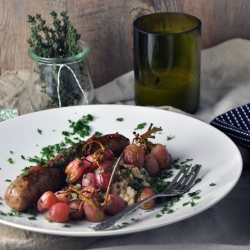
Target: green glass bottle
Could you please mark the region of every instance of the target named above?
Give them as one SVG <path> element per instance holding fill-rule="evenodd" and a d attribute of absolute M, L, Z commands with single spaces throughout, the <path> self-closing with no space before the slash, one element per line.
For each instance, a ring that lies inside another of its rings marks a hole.
<path fill-rule="evenodd" d="M 135 86 L 135 100 L 137 105 L 146 106 L 171 106 L 193 114 L 198 108 L 200 96 L 200 72 L 201 50 L 201 21 L 195 17 L 184 13 L 156 13 L 140 17 L 135 20 L 133 25 L 134 35 L 134 64 Z"/>

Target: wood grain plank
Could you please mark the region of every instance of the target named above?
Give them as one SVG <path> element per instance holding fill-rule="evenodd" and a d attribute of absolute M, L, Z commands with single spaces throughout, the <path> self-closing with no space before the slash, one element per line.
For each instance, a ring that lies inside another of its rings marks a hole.
<path fill-rule="evenodd" d="M 31 61 L 27 54 L 28 47 L 27 40 L 30 35 L 30 26 L 27 22 L 27 14 L 34 15 L 39 12 L 46 20 L 49 25 L 52 21 L 49 13 L 54 10 L 58 12 L 66 11 L 69 16 L 71 21 L 75 26 L 82 37 L 90 46 L 91 50 L 89 57 L 89 62 L 94 85 L 96 88 L 133 69 L 133 47 L 132 26 L 133 22 L 137 17 L 151 13 L 168 11 L 173 12 L 183 12 L 197 16 L 202 22 L 203 48 L 207 48 L 233 38 L 239 38 L 250 39 L 250 17 L 249 13 L 250 5 L 250 0 L 149 0 L 0 0 L 0 75 L 6 71 L 25 68 L 29 68 Z"/>

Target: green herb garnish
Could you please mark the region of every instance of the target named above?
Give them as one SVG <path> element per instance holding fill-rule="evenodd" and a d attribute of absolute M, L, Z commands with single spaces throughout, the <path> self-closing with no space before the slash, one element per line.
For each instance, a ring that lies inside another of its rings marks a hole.
<path fill-rule="evenodd" d="M 0 215 L 4 216 L 8 215 L 7 214 L 0 210 Z"/>
<path fill-rule="evenodd" d="M 29 173 L 26 171 L 20 176 L 25 177 L 29 176 Z"/>
<path fill-rule="evenodd" d="M 84 137 L 83 138 L 90 135 L 90 126 L 87 124 L 91 121 L 93 121 L 93 115 L 92 117 L 89 113 L 87 116 L 81 116 L 83 117 L 76 122 L 71 122 L 70 126 L 73 130 L 74 135 L 75 134 L 78 133 L 80 137 Z"/>
<path fill-rule="evenodd" d="M 136 128 L 134 129 L 136 130 L 146 128 L 144 127 L 148 124 L 144 122 L 145 123 L 138 124 Z"/>
<path fill-rule="evenodd" d="M 31 37 L 27 41 L 31 48 L 35 54 L 41 57 L 48 58 L 64 58 L 76 55 L 80 52 L 80 48 L 78 42 L 81 37 L 73 26 L 69 20 L 69 18 L 65 12 L 60 13 L 62 19 L 60 20 L 57 16 L 57 12 L 53 11 L 50 13 L 53 19 L 53 27 L 49 27 L 45 25 L 46 21 L 42 19 L 41 15 L 37 14 L 33 16 L 28 15 L 28 22 L 32 24 L 31 33 Z"/>
<path fill-rule="evenodd" d="M 62 227 L 66 228 L 70 228 L 72 226 L 68 225 L 65 225 Z"/>
<path fill-rule="evenodd" d="M 14 163 L 12 158 L 9 158 L 7 161 L 12 164 Z"/>
<path fill-rule="evenodd" d="M 32 215 L 34 216 L 26 217 L 30 220 L 36 220 L 36 216 Z"/>
<path fill-rule="evenodd" d="M 31 168 L 31 166 L 29 166 L 24 168 L 20 171 L 24 172 Z"/>
<path fill-rule="evenodd" d="M 188 162 L 194 160 L 192 159 L 186 159 L 186 160 L 181 162 L 182 165 Z"/>
<path fill-rule="evenodd" d="M 195 184 L 199 183 L 200 181 L 201 183 L 201 179 L 199 178 L 195 180 Z"/>
<path fill-rule="evenodd" d="M 101 136 L 103 134 L 97 131 L 94 133 L 94 135 L 99 136 Z"/>
<path fill-rule="evenodd" d="M 11 212 L 8 213 L 9 216 L 15 216 L 20 217 L 22 214 L 18 211 L 14 209 L 11 209 Z"/>
<path fill-rule="evenodd" d="M 12 190 L 15 186 L 12 182 L 10 185 L 10 189 L 9 194 L 11 194 Z"/>
<path fill-rule="evenodd" d="M 170 136 L 172 135 L 168 136 L 167 135 L 167 140 L 170 140 L 174 138 L 174 136 Z"/>

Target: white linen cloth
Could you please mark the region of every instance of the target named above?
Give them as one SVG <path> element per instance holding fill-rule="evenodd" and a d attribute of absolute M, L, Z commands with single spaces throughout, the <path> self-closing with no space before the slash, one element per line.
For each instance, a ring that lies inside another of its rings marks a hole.
<path fill-rule="evenodd" d="M 37 249 L 77 249 L 109 249 L 128 250 L 132 249 L 143 250 L 149 250 L 153 249 L 160 250 L 166 249 L 171 250 L 250 250 L 250 244 L 250 205 L 250 157 L 249 150 L 239 145 L 244 163 L 244 169 L 241 177 L 235 188 L 220 202 L 203 212 L 195 216 L 177 223 L 156 229 L 124 236 L 95 238 L 87 237 L 66 237 L 47 235 L 35 233 L 13 228 L 0 224 L 0 249 L 18 249 L 22 250 Z M 199 110 L 193 116 L 209 123 L 217 116 L 231 109 L 241 106 L 250 102 L 250 41 L 239 39 L 233 39 L 211 48 L 202 51 L 201 82 L 201 98 Z M 12 72 L 7 72 L 0 77 L 0 109 L 15 108 L 24 110 L 24 113 L 34 112 L 28 101 L 27 88 L 28 71 L 22 70 Z M 132 71 L 95 90 L 95 96 L 94 103 L 134 104 L 133 73 Z M 171 107 L 160 107 L 176 112 L 182 112 Z"/>

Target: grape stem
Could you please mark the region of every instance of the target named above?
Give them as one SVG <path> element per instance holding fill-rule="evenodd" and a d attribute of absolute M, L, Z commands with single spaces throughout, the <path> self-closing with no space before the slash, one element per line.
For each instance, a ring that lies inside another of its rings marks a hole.
<path fill-rule="evenodd" d="M 101 205 L 105 207 L 106 207 L 108 201 L 108 197 L 110 192 L 111 187 L 116 171 L 117 167 L 118 169 L 119 164 L 122 159 L 124 152 L 125 151 L 123 151 L 117 160 L 112 172 L 108 185 L 108 186 L 105 197 L 104 201 Z"/>
<path fill-rule="evenodd" d="M 162 131 L 162 129 L 160 126 L 159 128 L 155 127 L 152 128 L 153 124 L 151 123 L 149 127 L 148 126 L 148 130 L 145 133 L 141 135 L 136 133 L 136 132 L 133 133 L 135 136 L 133 140 L 133 143 L 136 144 L 140 144 L 144 146 L 145 149 L 147 146 L 148 141 L 146 140 L 149 138 L 155 139 L 155 136 L 151 134 L 158 132 L 158 131 Z"/>
<path fill-rule="evenodd" d="M 92 144 L 96 143 L 97 144 L 102 148 L 98 150 L 93 154 L 94 161 L 95 160 L 99 166 L 98 162 L 101 162 L 103 159 L 105 155 L 104 151 L 105 149 L 105 148 L 102 143 L 92 140 L 94 141 L 91 141 L 87 143 L 86 144 L 83 148 L 82 151 L 83 153 L 88 145 L 89 147 L 89 151 L 90 151 Z"/>

